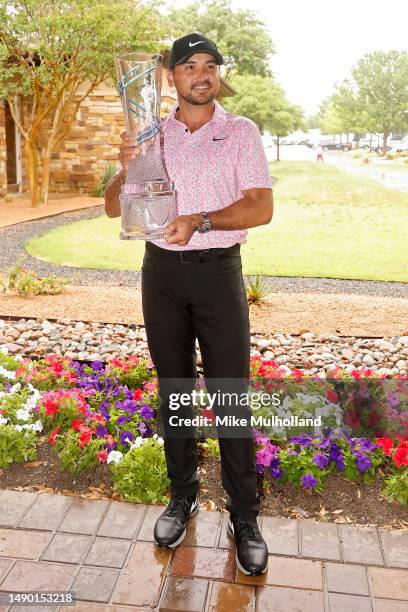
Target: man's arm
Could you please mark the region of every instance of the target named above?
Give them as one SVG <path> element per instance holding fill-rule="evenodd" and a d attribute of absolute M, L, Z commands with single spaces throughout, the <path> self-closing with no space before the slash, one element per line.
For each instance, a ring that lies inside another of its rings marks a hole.
<path fill-rule="evenodd" d="M 235 202 L 226 208 L 208 213 L 212 228 L 216 230 L 235 230 L 246 229 L 269 223 L 272 219 L 273 213 L 273 196 L 272 189 L 266 188 L 254 188 L 243 191 L 243 198 Z"/>
<path fill-rule="evenodd" d="M 273 194 L 271 189 L 267 188 L 254 188 L 242 191 L 244 197 L 221 210 L 208 212 L 211 224 L 212 230 L 235 230 L 252 228 L 263 224 L 267 224 L 271 221 L 273 213 Z M 193 233 L 202 222 L 202 216 L 197 214 L 179 216 L 173 223 L 168 225 L 164 233 L 167 244 L 172 244 L 176 243 L 185 246 L 190 240 Z"/>

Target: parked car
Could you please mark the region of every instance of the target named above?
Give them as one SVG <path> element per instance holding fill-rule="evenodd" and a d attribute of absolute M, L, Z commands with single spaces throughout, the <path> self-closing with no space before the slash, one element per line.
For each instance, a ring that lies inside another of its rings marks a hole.
<path fill-rule="evenodd" d="M 351 150 L 352 146 L 351 143 L 342 143 L 335 141 L 324 141 L 326 142 L 322 142 L 318 143 L 322 146 L 323 150 L 323 151 L 334 150 L 338 150 L 347 151 Z"/>

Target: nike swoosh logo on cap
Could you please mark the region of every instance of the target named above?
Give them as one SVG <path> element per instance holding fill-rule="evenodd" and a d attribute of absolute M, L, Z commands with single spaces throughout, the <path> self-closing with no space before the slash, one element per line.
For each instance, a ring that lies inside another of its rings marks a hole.
<path fill-rule="evenodd" d="M 200 41 L 193 43 L 190 41 L 189 43 L 189 47 L 192 47 L 198 44 L 206 42 L 204 41 Z"/>

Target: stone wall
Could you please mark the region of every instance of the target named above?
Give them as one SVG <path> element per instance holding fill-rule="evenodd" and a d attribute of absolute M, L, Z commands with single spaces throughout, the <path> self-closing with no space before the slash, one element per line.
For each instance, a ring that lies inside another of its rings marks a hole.
<path fill-rule="evenodd" d="M 109 164 L 117 165 L 118 148 L 121 142 L 120 134 L 125 128 L 120 98 L 113 82 L 106 82 L 100 86 L 82 102 L 70 132 L 52 156 L 49 193 L 65 193 L 90 194 Z M 6 164 L 6 147 L 4 121 L 4 101 L 0 101 L 0 190 L 7 187 Z M 167 86 L 167 80 L 163 77 L 162 104 L 162 115 L 166 115 L 175 101 L 175 92 Z M 22 179 L 24 192 L 28 191 L 27 161 L 24 146 L 24 139 L 22 139 Z M 21 120 L 26 126 L 31 108 L 30 99 L 21 98 Z M 50 126 L 44 125 L 41 134 L 41 141 L 46 144 Z M 85 91 L 86 83 L 78 91 Z"/>

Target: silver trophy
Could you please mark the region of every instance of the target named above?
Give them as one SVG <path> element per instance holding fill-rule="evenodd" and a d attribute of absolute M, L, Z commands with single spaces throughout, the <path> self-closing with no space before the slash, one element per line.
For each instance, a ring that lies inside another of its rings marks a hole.
<path fill-rule="evenodd" d="M 121 218 L 122 227 L 119 239 L 130 240 L 148 240 L 164 238 L 163 229 L 177 217 L 174 183 L 169 180 L 164 161 L 163 138 L 160 129 L 160 111 L 162 56 L 142 53 L 130 53 L 114 59 L 127 133 L 136 140 L 140 150 L 139 154 L 129 162 L 127 176 L 120 196 Z"/>

